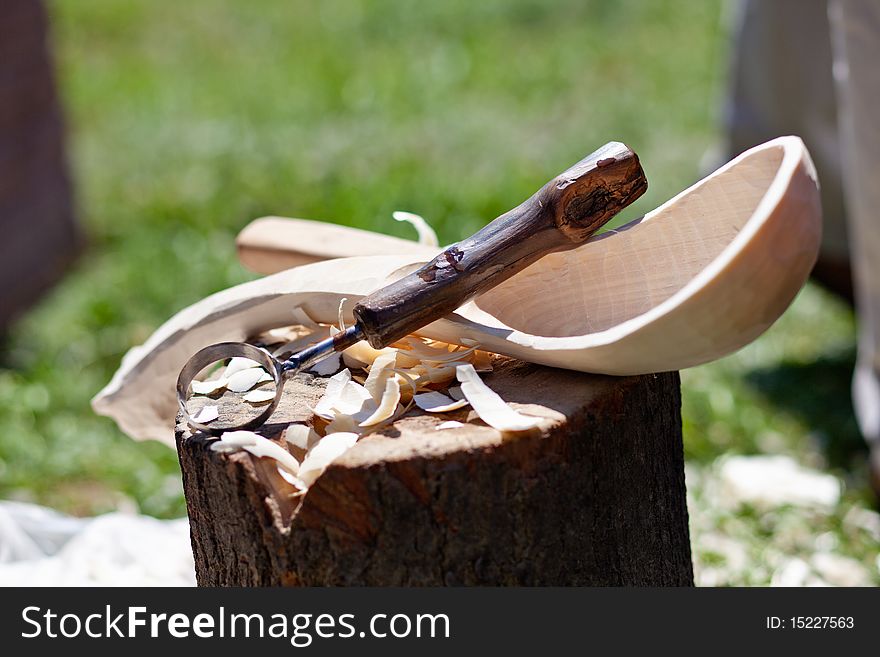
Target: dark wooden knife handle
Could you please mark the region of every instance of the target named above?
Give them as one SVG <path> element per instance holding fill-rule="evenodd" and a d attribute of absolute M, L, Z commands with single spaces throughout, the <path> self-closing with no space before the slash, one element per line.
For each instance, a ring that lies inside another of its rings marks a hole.
<path fill-rule="evenodd" d="M 381 348 L 454 311 L 467 300 L 497 285 L 549 253 L 574 247 L 585 241 L 616 214 L 645 192 L 647 181 L 636 154 L 623 143 L 610 142 L 553 179 L 522 204 L 497 218 L 469 238 L 449 247 L 420 269 L 362 299 L 352 310 L 372 347 Z"/>

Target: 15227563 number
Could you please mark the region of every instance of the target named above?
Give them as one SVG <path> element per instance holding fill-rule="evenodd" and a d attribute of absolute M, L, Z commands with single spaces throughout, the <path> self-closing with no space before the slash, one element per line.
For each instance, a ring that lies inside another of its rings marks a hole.
<path fill-rule="evenodd" d="M 807 616 L 805 617 L 797 616 L 790 617 L 791 629 L 850 629 L 854 627 L 854 617 L 817 616 Z"/>
<path fill-rule="evenodd" d="M 854 628 L 854 617 L 850 616 L 794 616 L 786 618 L 782 618 L 777 616 L 768 616 L 766 619 L 766 629 L 850 629 Z"/>

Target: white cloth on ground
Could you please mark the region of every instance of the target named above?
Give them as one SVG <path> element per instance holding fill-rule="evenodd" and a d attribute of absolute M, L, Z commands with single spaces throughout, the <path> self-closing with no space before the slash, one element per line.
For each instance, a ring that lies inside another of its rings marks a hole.
<path fill-rule="evenodd" d="M 91 518 L 75 518 L 44 507 L 20 502 L 0 501 L 0 586 L 195 586 L 194 568 L 187 519 L 161 520 L 147 516 L 115 512 Z"/>

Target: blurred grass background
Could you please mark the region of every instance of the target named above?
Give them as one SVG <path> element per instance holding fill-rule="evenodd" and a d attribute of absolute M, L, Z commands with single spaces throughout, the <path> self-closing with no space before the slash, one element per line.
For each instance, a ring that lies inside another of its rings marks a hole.
<path fill-rule="evenodd" d="M 68 278 L 9 331 L 0 363 L 0 497 L 27 499 L 85 515 L 125 506 L 165 518 L 185 513 L 175 454 L 159 444 L 134 443 L 89 409 L 89 398 L 108 381 L 126 349 L 141 342 L 169 315 L 203 296 L 252 277 L 235 260 L 233 235 L 251 219 L 268 213 L 319 219 L 410 237 L 408 227 L 392 222 L 391 211 L 402 208 L 426 216 L 445 243 L 457 240 L 527 196 L 550 176 L 609 139 L 625 140 L 640 154 L 651 184 L 647 195 L 624 215 L 627 220 L 656 206 L 699 178 L 701 158 L 717 143 L 727 50 L 724 9 L 718 0 L 677 2 L 494 0 L 433 3 L 275 0 L 256 3 L 198 0 L 183 2 L 55 0 L 49 6 L 80 218 L 91 241 Z M 848 308 L 809 285 L 784 317 L 760 340 L 728 359 L 682 373 L 686 456 L 692 466 L 708 465 L 724 453 L 788 453 L 812 467 L 831 470 L 848 484 L 838 515 L 869 501 L 863 452 L 847 394 L 854 353 L 854 322 Z M 839 530 L 843 549 L 866 563 L 868 547 Z M 836 515 L 826 521 L 833 532 L 841 525 Z"/>

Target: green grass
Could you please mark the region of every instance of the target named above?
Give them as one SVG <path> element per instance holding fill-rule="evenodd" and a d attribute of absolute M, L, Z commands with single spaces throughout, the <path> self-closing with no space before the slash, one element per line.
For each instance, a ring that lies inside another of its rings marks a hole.
<path fill-rule="evenodd" d="M 698 178 L 700 157 L 716 143 L 726 49 L 719 2 L 608 2 L 515 0 L 417 2 L 177 2 L 51 1 L 50 6 L 59 76 L 70 132 L 69 146 L 80 219 L 90 241 L 87 250 L 65 280 L 10 330 L 0 368 L 0 496 L 31 499 L 77 513 L 97 513 L 131 499 L 142 512 L 168 517 L 184 513 L 175 455 L 161 445 L 134 443 L 89 410 L 88 399 L 108 380 L 124 353 L 180 307 L 250 277 L 234 260 L 233 237 L 248 220 L 266 213 L 313 218 L 408 236 L 407 227 L 392 222 L 391 211 L 401 208 L 425 215 L 446 243 L 461 238 L 528 195 L 548 178 L 608 139 L 626 140 L 642 157 L 652 188 L 624 217 L 644 213 Z M 707 464 L 722 453 L 790 452 L 806 463 L 833 468 L 850 481 L 853 499 L 865 494 L 865 478 L 847 393 L 854 328 L 850 312 L 819 291 L 809 287 L 775 328 L 737 356 L 683 374 L 686 452 L 690 462 Z"/>

